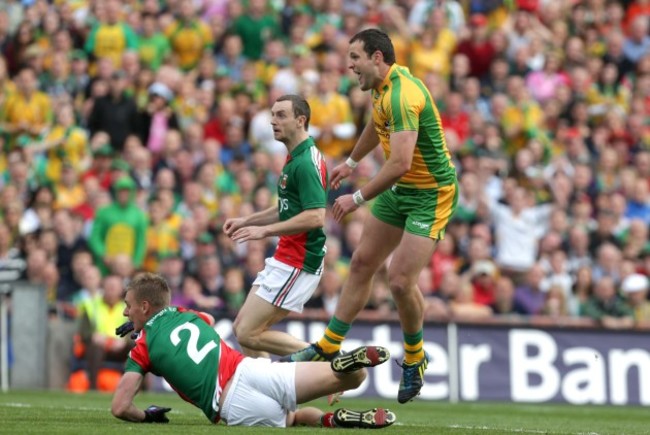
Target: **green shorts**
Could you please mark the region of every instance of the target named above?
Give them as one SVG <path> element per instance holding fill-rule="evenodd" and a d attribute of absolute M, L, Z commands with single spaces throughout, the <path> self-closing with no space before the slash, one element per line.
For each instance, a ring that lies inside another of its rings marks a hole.
<path fill-rule="evenodd" d="M 380 194 L 375 200 L 371 210 L 373 216 L 385 223 L 402 228 L 409 233 L 438 240 L 444 238 L 445 230 L 456 208 L 458 197 L 458 186 L 456 182 L 450 185 L 432 189 L 416 189 L 394 186 Z"/>

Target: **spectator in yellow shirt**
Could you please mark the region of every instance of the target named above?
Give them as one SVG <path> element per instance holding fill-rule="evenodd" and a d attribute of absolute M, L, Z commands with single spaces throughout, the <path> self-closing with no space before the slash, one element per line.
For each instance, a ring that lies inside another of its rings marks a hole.
<path fill-rule="evenodd" d="M 70 163 L 77 172 L 79 172 L 86 168 L 88 155 L 88 138 L 85 130 L 75 125 L 74 111 L 70 104 L 65 104 L 58 107 L 56 117 L 57 123 L 47 135 L 45 141 L 48 148 L 46 178 L 50 181 L 55 183 L 60 181 L 63 162 L 66 161 Z"/>
<path fill-rule="evenodd" d="M 6 61 L 5 61 L 4 57 L 0 56 L 0 108 L 8 97 L 16 92 L 16 86 L 10 78 L 8 73 Z"/>
<path fill-rule="evenodd" d="M 73 165 L 69 161 L 64 161 L 62 165 L 60 182 L 55 185 L 55 191 L 56 197 L 55 208 L 72 209 L 83 204 L 86 199 L 86 194 L 83 186 L 79 181 L 78 175 Z"/>
<path fill-rule="evenodd" d="M 511 77 L 508 81 L 508 94 L 510 101 L 501 119 L 501 125 L 503 129 L 506 142 L 506 151 L 509 156 L 514 156 L 517 151 L 525 146 L 529 139 L 543 139 L 544 133 L 540 127 L 544 122 L 544 114 L 541 108 L 531 97 L 525 85 L 524 80 L 520 77 Z"/>
<path fill-rule="evenodd" d="M 195 7 L 192 0 L 181 0 L 179 7 L 179 18 L 166 28 L 164 32 L 168 39 L 172 48 L 172 52 L 177 61 L 178 66 L 185 71 L 193 69 L 198 63 L 205 51 L 211 49 L 213 45 L 211 30 L 207 25 L 196 18 Z"/>
<path fill-rule="evenodd" d="M 16 79 L 17 91 L 6 99 L 0 111 L 0 129 L 9 134 L 9 149 L 14 147 L 16 138 L 21 135 L 26 135 L 35 138 L 42 134 L 52 121 L 52 112 L 50 98 L 45 94 L 38 91 L 38 81 L 34 70 L 28 67 L 24 67 L 19 72 Z"/>
<path fill-rule="evenodd" d="M 119 276 L 111 275 L 104 278 L 102 288 L 99 292 L 91 295 L 80 304 L 80 312 L 79 333 L 85 348 L 82 358 L 86 360 L 91 389 L 99 388 L 98 380 L 101 367 L 108 361 L 116 363 L 119 367 L 125 360 L 130 346 L 129 341 L 115 336 L 115 329 L 123 323 L 123 313 L 125 305 L 122 299 L 122 282 Z M 94 281 L 99 278 L 99 272 L 93 266 L 92 271 Z"/>
<path fill-rule="evenodd" d="M 447 78 L 450 72 L 450 57 L 448 53 L 438 47 L 436 43 L 436 36 L 433 30 L 426 29 L 422 34 L 419 40 L 414 41 L 411 48 L 410 68 L 413 75 L 419 77 L 426 76 L 428 73 L 433 72 Z"/>
<path fill-rule="evenodd" d="M 350 151 L 354 143 L 354 138 L 356 131 L 356 127 L 353 121 L 349 100 L 336 92 L 339 80 L 339 76 L 333 73 L 321 74 L 317 87 L 316 93 L 307 100 L 312 110 L 309 132 L 315 139 L 319 149 L 328 157 L 337 158 Z"/>
<path fill-rule="evenodd" d="M 151 272 L 157 272 L 160 264 L 160 259 L 171 253 L 175 253 L 180 250 L 179 237 L 180 220 L 167 211 L 160 199 L 154 197 L 149 204 L 149 226 L 147 230 L 147 249 L 143 266 L 144 269 Z"/>
<path fill-rule="evenodd" d="M 113 65 L 118 69 L 121 65 L 123 53 L 128 50 L 136 50 L 138 43 L 136 34 L 130 26 L 121 20 L 120 16 L 122 5 L 120 0 L 108 0 L 105 4 L 105 21 L 99 23 L 93 27 L 84 47 L 87 52 L 96 59 L 107 57 L 113 61 Z"/>

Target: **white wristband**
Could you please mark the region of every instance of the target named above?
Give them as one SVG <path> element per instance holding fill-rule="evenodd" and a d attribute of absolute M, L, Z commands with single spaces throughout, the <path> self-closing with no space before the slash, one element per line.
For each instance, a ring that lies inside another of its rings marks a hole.
<path fill-rule="evenodd" d="M 348 157 L 345 163 L 346 163 L 346 165 L 353 169 L 357 167 L 358 166 L 358 162 L 354 160 L 350 157 Z"/>
<path fill-rule="evenodd" d="M 361 192 L 362 191 L 358 190 L 353 194 L 353 202 L 358 206 L 359 206 L 363 205 L 366 201 L 363 197 Z"/>

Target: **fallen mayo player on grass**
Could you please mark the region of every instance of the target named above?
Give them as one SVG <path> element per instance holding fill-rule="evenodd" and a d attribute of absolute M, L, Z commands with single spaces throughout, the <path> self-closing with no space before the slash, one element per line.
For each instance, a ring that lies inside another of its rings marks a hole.
<path fill-rule="evenodd" d="M 171 292 L 166 281 L 158 275 L 145 273 L 135 277 L 126 288 L 124 314 L 130 320 L 115 332 L 121 335 L 136 331 L 135 346 L 129 354 L 125 370 L 112 400 L 112 413 L 115 417 L 133 422 L 168 423 L 167 413 L 172 408 L 152 406 L 142 411 L 132 403 L 147 372 L 163 377 L 183 399 L 200 408 L 211 422 L 216 423 L 222 420 L 228 425 L 283 427 L 301 425 L 320 427 L 367 428 L 382 428 L 395 423 L 396 417 L 390 410 L 379 408 L 359 412 L 343 408 L 327 413 L 313 407 L 297 409 L 297 405 L 337 392 L 358 388 L 366 376 L 365 367 L 372 367 L 387 361 L 390 356 L 386 348 L 373 346 L 363 347 L 337 357 L 331 362 L 284 363 L 247 357 L 227 345 L 213 328 L 214 319 L 210 314 L 191 311 L 169 305 Z"/>

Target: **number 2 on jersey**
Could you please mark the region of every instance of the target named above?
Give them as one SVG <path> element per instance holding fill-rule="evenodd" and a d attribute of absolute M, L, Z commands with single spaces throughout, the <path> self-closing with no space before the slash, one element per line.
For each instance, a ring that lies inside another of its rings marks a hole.
<path fill-rule="evenodd" d="M 217 347 L 217 345 L 214 340 L 212 340 L 204 345 L 201 349 L 198 349 L 198 340 L 200 333 L 199 327 L 191 323 L 187 322 L 175 328 L 170 335 L 170 340 L 174 346 L 178 346 L 181 340 L 180 335 L 180 331 L 187 330 L 190 332 L 189 340 L 187 343 L 187 352 L 189 357 L 198 365 L 206 356 L 209 352 Z"/>

